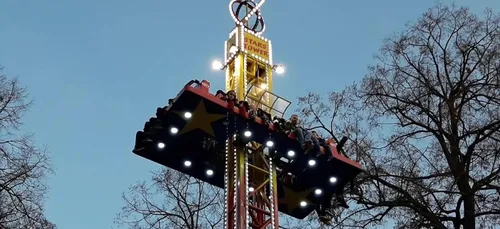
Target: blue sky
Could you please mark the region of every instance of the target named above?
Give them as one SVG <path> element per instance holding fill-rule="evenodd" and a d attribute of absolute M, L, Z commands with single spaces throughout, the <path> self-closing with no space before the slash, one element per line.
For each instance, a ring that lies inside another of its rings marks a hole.
<path fill-rule="evenodd" d="M 19 77 L 35 100 L 35 106 L 25 118 L 25 130 L 35 133 L 38 144 L 49 146 L 57 174 L 49 179 L 51 188 L 46 205 L 48 217 L 62 229 L 111 228 L 115 216 L 123 205 L 120 194 L 137 180 L 147 179 L 158 166 L 132 154 L 135 133 L 155 111 L 156 107 L 165 104 L 169 98 L 175 96 L 184 84 L 193 78 L 210 80 L 214 89 L 224 86 L 224 73 L 210 71 L 210 63 L 213 58 L 223 58 L 223 43 L 233 26 L 228 10 L 228 1 L 95 0 L 78 1 L 74 0 L 28 1 L 2 0 L 0 4 L 0 65 L 4 65 L 6 74 Z M 376 1 L 334 1 L 330 0 L 296 1 L 272 0 L 266 3 L 262 11 L 268 29 L 265 36 L 273 41 L 274 60 L 286 65 L 288 74 L 274 78 L 275 92 L 292 101 L 309 91 L 324 93 L 340 89 L 365 75 L 367 64 L 374 63 L 373 56 L 377 51 L 383 38 L 402 29 L 406 22 L 415 20 L 435 2 L 431 0 L 409 1 L 394 0 Z M 457 0 L 457 4 L 470 6 L 474 12 L 480 13 L 488 6 L 500 12 L 500 0 Z"/>

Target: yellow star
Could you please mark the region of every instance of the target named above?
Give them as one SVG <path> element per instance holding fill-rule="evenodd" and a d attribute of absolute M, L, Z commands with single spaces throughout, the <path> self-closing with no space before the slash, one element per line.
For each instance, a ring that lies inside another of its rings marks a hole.
<path fill-rule="evenodd" d="M 279 205 L 280 204 L 285 204 L 286 206 L 286 211 L 290 213 L 291 212 L 295 210 L 300 204 L 301 201 L 306 201 L 308 205 L 313 204 L 306 200 L 306 197 L 311 193 L 313 188 L 307 189 L 299 192 L 295 192 L 295 191 L 290 189 L 285 186 L 283 186 L 284 190 L 284 197 L 278 200 Z"/>
<path fill-rule="evenodd" d="M 183 134 L 196 129 L 200 129 L 212 136 L 215 137 L 215 135 L 212 127 L 212 123 L 225 117 L 225 115 L 219 114 L 213 114 L 207 113 L 203 98 L 195 109 L 192 113 L 192 117 L 188 120 L 185 126 L 180 130 L 179 134 Z M 182 117 L 183 117 L 184 113 L 179 111 L 174 111 L 174 113 Z"/>

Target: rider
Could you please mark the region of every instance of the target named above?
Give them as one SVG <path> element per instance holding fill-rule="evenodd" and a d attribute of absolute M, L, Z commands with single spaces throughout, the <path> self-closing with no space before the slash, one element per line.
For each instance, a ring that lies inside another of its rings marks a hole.
<path fill-rule="evenodd" d="M 234 106 L 238 107 L 239 105 L 238 101 L 236 97 L 236 94 L 234 90 L 229 90 L 226 94 L 226 98 L 228 103 L 230 107 L 234 107 Z"/>
<path fill-rule="evenodd" d="M 224 101 L 228 100 L 227 99 L 226 92 L 225 94 L 222 90 L 218 90 L 215 95 L 216 97 Z"/>
<path fill-rule="evenodd" d="M 327 143 L 327 141 L 320 136 L 318 134 L 316 131 L 311 131 L 311 136 L 313 144 L 313 150 L 319 154 L 318 156 L 322 156 L 324 155 L 328 157 L 326 158 L 332 157 L 332 152 L 330 147 Z M 321 147 L 323 147 L 325 151 L 323 155 L 323 153 L 321 153 Z"/>
<path fill-rule="evenodd" d="M 311 133 L 308 131 L 303 129 L 300 125 L 300 121 L 297 114 L 292 114 L 289 120 L 290 122 L 291 131 L 295 136 L 295 137 L 299 142 L 302 146 L 311 144 L 312 140 L 311 137 Z"/>
<path fill-rule="evenodd" d="M 330 224 L 331 220 L 333 217 L 337 218 L 340 213 L 341 209 L 341 207 L 345 208 L 349 208 L 343 196 L 343 190 L 338 190 L 338 191 L 330 195 L 325 197 L 324 201 L 318 205 L 317 204 L 316 211 L 317 213 L 321 222 L 326 224 Z"/>

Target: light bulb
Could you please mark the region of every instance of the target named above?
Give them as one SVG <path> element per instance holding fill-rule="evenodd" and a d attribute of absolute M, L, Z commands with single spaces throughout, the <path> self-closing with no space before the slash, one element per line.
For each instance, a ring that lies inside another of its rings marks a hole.
<path fill-rule="evenodd" d="M 222 62 L 218 60 L 214 60 L 212 63 L 212 69 L 215 70 L 221 70 L 223 66 Z"/>
<path fill-rule="evenodd" d="M 275 72 L 279 75 L 284 74 L 285 72 L 285 67 L 282 65 L 277 65 L 275 69 Z"/>

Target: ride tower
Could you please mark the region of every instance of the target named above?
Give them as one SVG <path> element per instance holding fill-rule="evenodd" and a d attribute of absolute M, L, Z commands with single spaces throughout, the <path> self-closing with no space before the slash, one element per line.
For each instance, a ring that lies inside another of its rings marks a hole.
<path fill-rule="evenodd" d="M 245 101 L 249 104 L 281 118 L 284 112 L 291 103 L 272 93 L 272 80 L 273 70 L 277 69 L 279 73 L 283 73 L 284 67 L 280 65 L 273 65 L 271 41 L 261 36 L 265 29 L 265 23 L 260 10 L 266 0 L 261 0 L 257 3 L 250 1 L 232 0 L 229 5 L 229 11 L 236 25 L 229 35 L 229 39 L 225 43 L 225 55 L 223 69 L 225 69 L 226 77 L 225 85 L 226 91 L 235 91 L 238 101 Z M 252 140 L 242 147 L 236 147 L 229 138 L 227 144 L 227 168 L 225 180 L 225 189 L 226 203 L 225 216 L 226 228 L 269 228 L 277 228 L 279 224 L 276 166 L 273 162 L 271 149 Z"/>
<path fill-rule="evenodd" d="M 226 99 L 210 92 L 210 84 L 207 80 L 190 80 L 175 97 L 169 100 L 168 105 L 156 109 L 156 117 L 151 117 L 145 124 L 143 130 L 137 132 L 133 152 L 140 156 L 223 189 L 225 194 L 224 221 L 224 229 L 279 229 L 279 212 L 301 220 L 316 210 L 318 205 L 331 200 L 334 193 L 341 190 L 361 172 L 361 165 L 340 154 L 335 142 L 321 147 L 322 157 L 307 155 L 295 137 L 279 130 L 275 125 L 260 118 L 250 117 L 248 110 L 236 107 Z M 266 28 L 260 10 L 266 0 L 261 0 L 257 3 L 252 0 L 232 0 L 228 7 L 236 25 L 225 44 L 225 55 L 224 62 L 212 62 L 213 69 L 225 70 L 226 77 L 225 86 L 226 92 L 234 90 L 237 101 L 243 101 L 273 117 L 282 118 L 291 102 L 273 93 L 272 73 L 284 74 L 284 66 L 273 64 L 272 46 L 271 41 L 261 36 Z M 282 179 L 278 181 L 277 172 Z M 296 182 L 290 182 L 292 176 Z"/>

